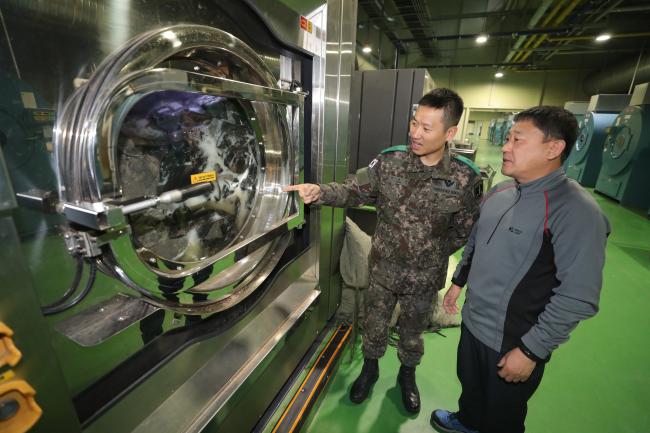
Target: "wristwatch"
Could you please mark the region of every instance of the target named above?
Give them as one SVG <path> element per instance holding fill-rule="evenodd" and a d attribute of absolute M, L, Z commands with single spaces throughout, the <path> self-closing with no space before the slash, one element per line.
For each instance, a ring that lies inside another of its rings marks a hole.
<path fill-rule="evenodd" d="M 521 343 L 517 346 L 528 358 L 537 363 L 542 362 L 544 362 L 544 360 L 536 355 L 525 346 L 523 342 L 519 342 Z"/>

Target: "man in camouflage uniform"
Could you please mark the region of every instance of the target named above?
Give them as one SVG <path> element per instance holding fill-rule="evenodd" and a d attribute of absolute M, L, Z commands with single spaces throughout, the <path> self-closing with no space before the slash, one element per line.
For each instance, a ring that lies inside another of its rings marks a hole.
<path fill-rule="evenodd" d="M 397 146 L 385 150 L 365 168 L 343 184 L 305 184 L 286 187 L 284 191 L 298 191 L 305 202 L 340 207 L 352 207 L 364 204 L 375 205 L 377 210 L 377 223 L 369 259 L 370 281 L 365 300 L 365 322 L 362 329 L 364 361 L 361 373 L 351 388 L 350 399 L 357 404 L 365 400 L 378 376 L 378 359 L 385 353 L 391 316 L 396 302 L 400 303 L 398 355 L 402 365 L 398 377 L 405 409 L 416 414 L 420 408 L 420 397 L 415 381 L 415 369 L 423 354 L 422 334 L 429 324 L 435 295 L 445 282 L 449 256 L 464 244 L 478 215 L 481 186 L 480 172 L 469 160 L 450 154 L 447 143 L 455 136 L 463 108 L 461 97 L 449 89 L 435 89 L 422 97 L 409 129 L 410 146 Z"/>

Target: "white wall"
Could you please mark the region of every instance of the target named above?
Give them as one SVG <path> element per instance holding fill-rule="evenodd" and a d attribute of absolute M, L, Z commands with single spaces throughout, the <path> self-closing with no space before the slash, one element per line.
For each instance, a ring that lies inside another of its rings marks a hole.
<path fill-rule="evenodd" d="M 563 106 L 565 101 L 574 100 L 589 100 L 590 95 L 585 94 L 582 88 L 582 81 L 584 77 L 584 72 L 572 71 L 550 71 L 528 72 L 504 71 L 505 75 L 500 79 L 494 78 L 495 69 L 487 68 L 461 68 L 457 69 L 430 69 L 431 76 L 434 80 L 436 87 L 449 87 L 458 92 L 465 102 L 466 107 L 498 109 L 517 111 L 537 105 L 556 105 Z"/>
<path fill-rule="evenodd" d="M 436 87 L 448 87 L 456 91 L 463 98 L 466 108 L 459 124 L 459 131 L 456 136 L 456 140 L 466 140 L 466 126 L 469 120 L 474 120 L 474 114 L 477 110 L 485 110 L 507 112 L 516 112 L 536 105 L 547 105 L 564 106 L 565 101 L 588 101 L 590 97 L 581 90 L 585 72 L 572 70 L 564 71 L 542 71 L 530 72 L 504 71 L 504 77 L 498 79 L 494 77 L 495 70 L 490 68 L 474 68 L 444 69 L 429 69 Z M 500 116 L 495 113 L 495 118 Z"/>

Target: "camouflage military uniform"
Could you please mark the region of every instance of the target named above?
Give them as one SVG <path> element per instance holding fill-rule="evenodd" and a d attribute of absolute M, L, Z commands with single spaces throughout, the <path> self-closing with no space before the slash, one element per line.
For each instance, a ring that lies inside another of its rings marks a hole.
<path fill-rule="evenodd" d="M 369 260 L 370 282 L 366 297 L 365 322 L 362 329 L 364 357 L 375 359 L 380 358 L 385 352 L 388 336 L 388 326 L 396 301 L 400 303 L 401 312 L 398 322 L 399 341 L 398 354 L 403 365 L 413 367 L 419 363 L 423 353 L 422 333 L 428 325 L 434 296 L 445 282 L 449 256 L 464 244 L 478 215 L 481 190 L 481 177 L 471 166 L 446 152 L 438 164 L 431 167 L 422 164 L 419 157 L 403 146 L 398 146 L 391 151 L 385 151 L 343 184 L 331 183 L 321 185 L 321 197 L 317 203 L 338 207 L 350 207 L 366 204 L 376 206 L 378 218 Z"/>

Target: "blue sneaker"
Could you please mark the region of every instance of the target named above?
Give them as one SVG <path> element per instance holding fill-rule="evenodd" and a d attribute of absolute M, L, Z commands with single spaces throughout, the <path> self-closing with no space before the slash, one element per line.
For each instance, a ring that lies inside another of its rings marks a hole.
<path fill-rule="evenodd" d="M 431 414 L 430 425 L 439 432 L 450 433 L 480 433 L 476 430 L 470 429 L 464 426 L 457 417 L 457 413 L 453 413 L 446 410 L 438 409 Z"/>

